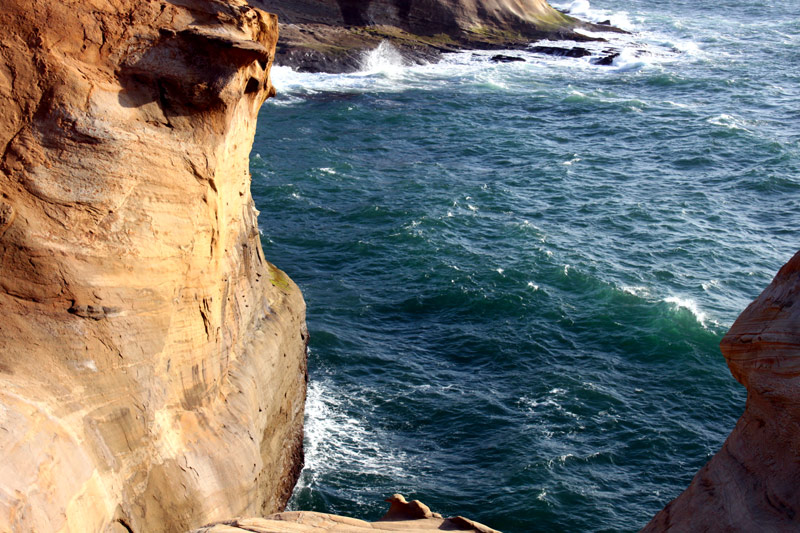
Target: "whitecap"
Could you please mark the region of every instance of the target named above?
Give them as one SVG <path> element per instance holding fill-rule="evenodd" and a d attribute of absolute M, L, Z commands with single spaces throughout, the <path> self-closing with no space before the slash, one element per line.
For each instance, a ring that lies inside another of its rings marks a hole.
<path fill-rule="evenodd" d="M 709 319 L 708 314 L 701 310 L 696 301 L 690 298 L 686 298 L 677 296 L 671 296 L 664 299 L 664 302 L 671 304 L 677 309 L 684 309 L 690 312 L 701 325 L 705 328 Z"/>
<path fill-rule="evenodd" d="M 552 6 L 573 16 L 587 21 L 596 23 L 608 21 L 613 26 L 628 31 L 632 31 L 636 28 L 629 17 L 628 13 L 624 11 L 614 12 L 593 8 L 588 0 L 575 0 L 568 4 L 559 4 L 551 3 Z"/>
<path fill-rule="evenodd" d="M 751 131 L 745 127 L 745 122 L 742 118 L 727 114 L 721 114 L 710 118 L 706 121 L 711 124 L 733 130 Z"/>
<path fill-rule="evenodd" d="M 623 49 L 617 57 L 613 59 L 613 66 L 617 67 L 615 71 L 624 72 L 638 70 L 650 64 L 647 57 L 640 52 L 630 49 Z"/>
<path fill-rule="evenodd" d="M 648 296 L 649 292 L 648 288 L 643 286 L 632 286 L 624 285 L 619 288 L 624 292 L 636 296 L 641 297 Z"/>

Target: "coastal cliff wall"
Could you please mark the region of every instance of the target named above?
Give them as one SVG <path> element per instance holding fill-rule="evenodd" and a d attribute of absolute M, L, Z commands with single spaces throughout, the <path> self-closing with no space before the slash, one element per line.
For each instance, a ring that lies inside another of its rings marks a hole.
<path fill-rule="evenodd" d="M 682 532 L 705 531 L 796 531 L 800 526 L 800 465 L 797 458 L 800 453 L 800 432 L 797 427 L 800 416 L 800 251 L 778 273 L 772 282 L 762 293 L 738 318 L 721 342 L 721 348 L 733 376 L 747 388 L 748 395 L 744 413 L 721 449 L 696 475 L 687 489 L 676 499 L 669 504 L 644 528 L 643 532 L 678 531 Z"/>
<path fill-rule="evenodd" d="M 297 286 L 263 257 L 247 167 L 259 108 L 273 90 L 268 77 L 277 38 L 277 19 L 238 0 L 136 0 L 97 1 L 5 0 L 0 21 L 0 393 L 0 531 L 143 532 L 181 531 L 230 516 L 271 513 L 284 508 L 302 464 L 302 426 L 306 376 L 304 303 Z"/>

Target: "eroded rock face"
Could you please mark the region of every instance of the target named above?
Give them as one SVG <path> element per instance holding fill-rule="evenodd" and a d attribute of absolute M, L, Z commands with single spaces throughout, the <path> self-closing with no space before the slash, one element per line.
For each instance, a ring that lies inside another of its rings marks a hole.
<path fill-rule="evenodd" d="M 420 533 L 433 533 L 443 531 L 459 531 L 477 533 L 501 533 L 489 527 L 460 516 L 444 519 L 440 514 L 431 512 L 430 508 L 418 500 L 407 502 L 402 495 L 396 494 L 387 500 L 391 505 L 389 511 L 377 522 L 370 523 L 362 520 L 316 512 L 289 512 L 272 515 L 265 518 L 239 518 L 205 526 L 190 533 L 243 533 L 248 532 L 281 533 L 364 533 L 371 531 L 414 531 Z"/>
<path fill-rule="evenodd" d="M 690 532 L 695 531 L 797 531 L 800 525 L 800 404 L 800 251 L 778 273 L 771 284 L 739 317 L 720 344 L 733 376 L 747 388 L 748 396 L 744 413 L 719 452 L 699 471 L 686 491 L 659 513 L 643 531 L 649 532 L 666 531 Z"/>
<path fill-rule="evenodd" d="M 306 378 L 304 304 L 296 285 L 263 258 L 251 193 L 248 161 L 259 107 L 272 91 L 268 75 L 277 37 L 277 19 L 238 0 L 122 0 L 108 1 L 4 0 L 0 22 L 0 350 L 0 531 L 180 531 L 229 516 L 269 513 L 283 509 L 302 462 L 302 421 Z"/>

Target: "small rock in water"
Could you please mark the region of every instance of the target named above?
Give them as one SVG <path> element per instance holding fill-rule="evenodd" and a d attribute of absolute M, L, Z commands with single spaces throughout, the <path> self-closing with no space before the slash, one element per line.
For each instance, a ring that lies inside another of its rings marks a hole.
<path fill-rule="evenodd" d="M 607 66 L 613 65 L 613 62 L 615 58 L 619 57 L 620 53 L 616 52 L 611 54 L 604 57 L 592 59 L 591 63 L 596 65 Z"/>
<path fill-rule="evenodd" d="M 592 55 L 586 48 L 578 47 L 567 48 L 550 46 L 536 46 L 529 48 L 529 51 L 536 53 L 562 57 L 569 57 L 578 58 Z"/>
<path fill-rule="evenodd" d="M 524 62 L 527 61 L 523 58 L 515 56 L 511 56 L 499 54 L 492 57 L 491 61 L 500 63 L 519 62 Z"/>
<path fill-rule="evenodd" d="M 611 22 L 610 19 L 607 20 L 599 22 L 597 22 L 598 25 L 611 26 Z"/>

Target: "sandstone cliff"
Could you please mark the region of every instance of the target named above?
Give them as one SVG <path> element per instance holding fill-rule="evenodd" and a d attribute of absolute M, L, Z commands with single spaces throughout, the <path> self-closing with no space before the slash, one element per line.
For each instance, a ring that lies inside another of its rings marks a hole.
<path fill-rule="evenodd" d="M 358 69 L 364 51 L 376 47 L 383 40 L 389 41 L 405 55 L 415 59 L 432 59 L 443 51 L 453 51 L 465 48 L 510 48 L 525 47 L 533 40 L 552 39 L 592 40 L 573 30 L 582 27 L 598 31 L 621 31 L 609 26 L 600 26 L 579 21 L 552 8 L 546 0 L 251 0 L 266 10 L 277 13 L 281 22 L 281 39 L 278 46 L 278 63 L 309 71 L 345 71 Z"/>
<path fill-rule="evenodd" d="M 386 501 L 391 503 L 390 509 L 381 520 L 372 523 L 357 519 L 315 512 L 289 512 L 276 514 L 265 518 L 239 518 L 205 526 L 191 533 L 366 533 L 372 531 L 414 531 L 420 533 L 433 533 L 444 530 L 478 533 L 501 533 L 489 527 L 460 516 L 444 519 L 440 514 L 431 512 L 429 508 L 418 500 L 407 502 L 402 495 L 396 494 Z"/>
<path fill-rule="evenodd" d="M 259 108 L 272 90 L 268 75 L 277 37 L 277 19 L 238 0 L 4 0 L 0 22 L 0 344 L 0 531 L 78 532 L 111 531 L 155 532 L 180 531 L 232 515 L 272 513 L 283 508 L 302 462 L 302 422 L 306 380 L 304 303 L 296 285 L 263 258 L 249 182 L 248 160 Z"/>
<path fill-rule="evenodd" d="M 739 317 L 720 344 L 733 376 L 748 389 L 745 411 L 721 449 L 696 475 L 687 490 L 664 509 L 644 528 L 645 532 L 673 531 L 680 532 L 722 531 L 741 532 L 764 531 L 795 531 L 800 529 L 800 431 L 797 424 L 800 419 L 800 251 L 778 273 L 771 284 Z"/>

